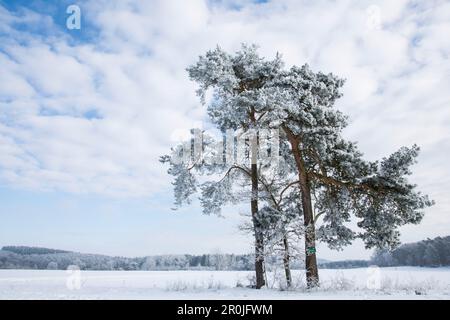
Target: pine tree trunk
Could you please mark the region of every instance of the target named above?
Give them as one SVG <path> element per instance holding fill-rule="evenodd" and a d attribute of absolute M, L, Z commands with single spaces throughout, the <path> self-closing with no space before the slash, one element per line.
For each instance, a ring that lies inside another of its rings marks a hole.
<path fill-rule="evenodd" d="M 264 274 L 265 270 L 264 265 L 264 250 L 263 235 L 260 223 L 257 216 L 258 212 L 258 179 L 257 164 L 252 162 L 251 169 L 252 191 L 251 208 L 252 218 L 255 236 L 255 261 L 256 283 L 256 289 L 259 289 L 265 285 Z"/>
<path fill-rule="evenodd" d="M 286 132 L 288 139 L 291 145 L 293 155 L 297 166 L 300 184 L 299 182 L 301 193 L 303 214 L 305 230 L 305 264 L 307 288 L 319 287 L 319 279 L 316 255 L 315 240 L 315 231 L 313 211 L 312 206 L 310 185 L 305 166 L 299 146 L 299 140 L 288 128 L 284 127 L 284 131 Z"/>
<path fill-rule="evenodd" d="M 311 288 L 319 286 L 319 279 L 317 263 L 316 257 L 315 240 L 315 230 L 312 206 L 309 183 L 304 174 L 299 174 L 302 198 L 302 205 L 304 218 L 305 234 L 305 263 L 306 273 L 307 287 Z"/>
<path fill-rule="evenodd" d="M 256 289 L 262 288 L 265 284 L 265 276 L 264 253 L 264 239 L 262 227 L 260 222 L 258 219 L 258 169 L 257 165 L 258 151 L 258 147 L 259 141 L 257 132 L 253 132 L 250 139 L 251 151 L 251 180 L 252 184 L 251 207 L 251 211 L 255 237 L 255 262 L 256 284 Z M 249 115 L 251 123 L 256 124 L 255 112 L 254 108 L 252 107 Z"/>
<path fill-rule="evenodd" d="M 292 283 L 292 280 L 290 268 L 290 258 L 289 245 L 288 240 L 286 236 L 285 235 L 283 239 L 284 249 L 284 254 L 283 261 L 286 279 L 287 286 L 288 288 L 291 287 Z"/>

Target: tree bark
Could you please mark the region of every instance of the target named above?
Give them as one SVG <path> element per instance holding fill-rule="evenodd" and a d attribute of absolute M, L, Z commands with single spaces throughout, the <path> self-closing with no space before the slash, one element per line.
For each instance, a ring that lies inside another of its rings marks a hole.
<path fill-rule="evenodd" d="M 303 214 L 305 230 L 305 264 L 307 288 L 313 288 L 319 286 L 319 279 L 316 255 L 315 240 L 315 229 L 314 220 L 311 197 L 310 183 L 302 155 L 299 146 L 300 140 L 288 128 L 284 127 L 284 131 L 286 132 L 298 170 L 299 182 L 301 193 Z"/>
<path fill-rule="evenodd" d="M 259 220 L 258 213 L 258 173 L 257 160 L 258 142 L 258 138 L 255 132 L 251 137 L 250 141 L 251 149 L 251 181 L 252 185 L 251 204 L 251 211 L 254 230 L 255 236 L 255 262 L 256 284 L 256 289 L 259 289 L 265 285 L 265 281 L 264 250 L 264 243 L 263 232 L 261 224 Z"/>
<path fill-rule="evenodd" d="M 289 245 L 288 240 L 286 236 L 285 235 L 283 239 L 284 249 L 284 254 L 283 261 L 286 279 L 287 286 L 288 288 L 291 287 L 292 283 L 292 280 L 290 268 L 290 258 Z"/>
<path fill-rule="evenodd" d="M 259 289 L 265 285 L 264 272 L 265 274 L 264 261 L 264 248 L 263 235 L 261 225 L 258 219 L 258 179 L 257 164 L 252 162 L 251 169 L 252 190 L 251 207 L 251 211 L 254 230 L 255 236 L 255 261 L 256 283 L 256 289 Z"/>

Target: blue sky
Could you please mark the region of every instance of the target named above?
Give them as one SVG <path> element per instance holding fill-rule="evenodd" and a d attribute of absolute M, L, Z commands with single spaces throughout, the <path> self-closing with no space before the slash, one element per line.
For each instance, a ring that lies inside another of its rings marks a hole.
<path fill-rule="evenodd" d="M 177 212 L 171 211 L 172 199 L 170 180 L 157 158 L 192 127 L 208 127 L 205 111 L 195 95 L 195 85 L 188 80 L 185 68 L 206 50 L 218 44 L 228 51 L 236 50 L 242 42 L 258 43 L 262 54 L 271 57 L 278 51 L 282 53 L 288 65 L 309 63 L 313 69 L 333 72 L 347 79 L 343 96 L 337 106 L 350 116 L 350 125 L 345 133 L 349 139 L 358 140 L 361 149 L 369 159 L 378 159 L 391 153 L 403 145 L 420 144 L 422 152 L 411 179 L 438 204 L 428 210 L 422 225 L 402 228 L 402 241 L 416 241 L 428 237 L 450 234 L 450 177 L 447 158 L 450 153 L 450 95 L 448 88 L 450 77 L 450 45 L 445 36 L 450 33 L 450 4 L 445 1 L 354 1 L 204 1 L 128 1 L 0 1 L 0 199 L 0 245 L 16 244 L 45 246 L 78 251 L 132 256 L 160 253 L 251 252 L 250 238 L 237 230 L 243 208 L 225 208 L 225 218 L 202 216 L 196 203 Z M 319 248 L 319 257 L 335 259 L 366 257 L 370 254 L 358 243 L 337 254 L 325 248 Z M 75 3 L 81 7 L 81 30 L 66 29 L 66 7 Z"/>
<path fill-rule="evenodd" d="M 50 247 L 61 247 L 68 250 L 130 256 L 150 254 L 179 253 L 204 253 L 223 252 L 227 248 L 222 239 L 234 238 L 242 243 L 243 250 L 247 242 L 245 238 L 240 239 L 235 220 L 201 215 L 195 209 L 175 211 L 170 210 L 171 197 L 165 197 L 159 200 L 154 198 L 144 199 L 114 199 L 88 195 L 75 195 L 59 192 L 36 192 L 12 190 L 3 187 L 0 191 L 2 199 L 0 207 L 2 225 L 0 240 L 1 245 L 30 245 Z M 206 246 L 204 242 L 204 238 L 209 239 Z M 235 249 L 232 245 L 229 250 Z"/>

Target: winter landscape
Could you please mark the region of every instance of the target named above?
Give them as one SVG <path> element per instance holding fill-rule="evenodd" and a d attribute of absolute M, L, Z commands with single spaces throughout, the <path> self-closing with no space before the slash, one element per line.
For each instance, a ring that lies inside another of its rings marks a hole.
<path fill-rule="evenodd" d="M 78 253 L 44 248 L 22 247 L 5 247 L 0 250 L 0 299 L 181 299 L 334 299 L 402 299 L 406 300 L 421 299 L 450 299 L 450 237 L 446 237 L 403 245 L 391 252 L 379 251 L 370 261 L 360 260 L 351 260 L 335 262 L 320 261 L 321 287 L 313 289 L 308 289 L 302 263 L 292 264 L 292 283 L 288 288 L 283 270 L 279 268 L 276 260 L 266 261 L 266 267 L 270 270 L 266 274 L 266 287 L 262 290 L 254 290 L 255 278 L 253 268 L 254 257 L 250 255 L 165 255 L 133 258 L 115 257 Z M 436 252 L 434 256 L 423 254 L 431 251 Z"/>
<path fill-rule="evenodd" d="M 444 35 L 450 33 L 450 3 L 446 1 L 318 1 L 262 0 L 40 1 L 0 1 L 0 300 L 42 299 L 274 299 L 299 300 L 322 299 L 362 300 L 371 299 L 450 300 L 450 172 L 447 160 L 450 153 L 450 46 Z"/>

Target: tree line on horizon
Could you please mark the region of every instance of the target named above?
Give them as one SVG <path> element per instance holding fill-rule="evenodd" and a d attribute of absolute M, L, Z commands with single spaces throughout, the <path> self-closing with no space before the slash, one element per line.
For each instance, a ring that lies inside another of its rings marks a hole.
<path fill-rule="evenodd" d="M 0 251 L 0 269 L 58 269 L 65 270 L 68 266 L 76 265 L 82 270 L 173 270 L 223 270 L 246 271 L 254 270 L 254 254 L 213 254 L 193 255 L 189 254 L 169 255 L 160 255 L 132 258 L 111 256 L 95 254 L 87 254 L 39 247 L 17 246 L 4 246 Z M 450 266 L 450 236 L 438 237 L 417 242 L 403 244 L 393 250 L 376 250 L 370 260 L 348 260 L 334 261 L 320 260 L 318 264 L 321 269 L 342 269 L 367 267 L 371 265 L 376 265 L 382 267 L 405 266 L 435 267 Z M 302 260 L 292 260 L 292 269 L 298 269 L 304 268 Z M 275 257 L 270 257 L 267 262 L 274 267 L 280 263 Z"/>
<path fill-rule="evenodd" d="M 255 257 L 251 254 L 204 254 L 200 255 L 184 254 L 172 254 L 130 258 L 126 257 L 101 255 L 99 254 L 89 254 L 44 248 L 23 246 L 4 246 L 0 251 L 0 269 L 37 269 L 64 270 L 71 266 L 76 266 L 83 270 L 122 270 L 126 271 L 137 270 L 240 270 L 244 271 L 249 270 L 253 270 L 254 266 L 253 262 Z M 294 261 L 294 267 L 300 268 L 301 261 Z M 270 264 L 277 264 L 274 256 Z"/>
<path fill-rule="evenodd" d="M 372 263 L 382 267 L 397 266 L 426 266 L 431 267 L 450 266 L 450 236 L 444 237 L 437 237 L 433 239 L 427 239 L 419 242 L 403 244 L 394 250 L 378 250 L 372 257 Z"/>

